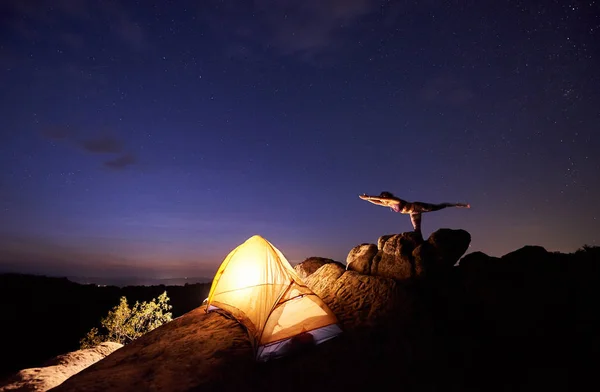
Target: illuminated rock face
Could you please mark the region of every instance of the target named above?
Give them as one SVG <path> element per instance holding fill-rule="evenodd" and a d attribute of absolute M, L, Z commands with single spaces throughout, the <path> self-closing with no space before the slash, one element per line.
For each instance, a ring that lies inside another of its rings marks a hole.
<path fill-rule="evenodd" d="M 422 266 L 416 265 L 412 254 L 415 249 L 422 244 L 422 240 L 421 236 L 413 232 L 409 232 L 400 234 L 393 235 L 384 241 L 379 241 L 382 245 L 382 249 L 378 251 L 377 255 L 375 256 L 371 270 L 371 275 L 380 276 L 402 281 L 412 277 L 422 275 L 423 271 Z"/>
<path fill-rule="evenodd" d="M 394 319 L 398 325 L 409 319 L 411 308 L 411 302 L 406 288 L 393 279 L 362 274 L 356 271 L 347 270 L 341 263 L 326 263 L 303 280 L 311 290 L 321 297 L 336 315 L 346 331 L 372 326 Z M 303 268 L 301 263 L 294 268 Z"/>
<path fill-rule="evenodd" d="M 352 270 L 362 274 L 369 275 L 371 271 L 372 262 L 374 258 L 378 251 L 377 246 L 373 244 L 362 244 L 353 248 L 348 255 L 346 260 L 347 268 L 348 270 Z"/>
<path fill-rule="evenodd" d="M 440 229 L 432 234 L 425 242 L 418 233 L 410 232 L 380 236 L 377 244 L 362 243 L 350 250 L 346 260 L 346 266 L 328 259 L 310 258 L 293 267 L 304 281 L 332 310 L 338 317 L 346 330 L 371 326 L 393 319 L 395 324 L 401 324 L 410 320 L 415 295 L 405 283 L 429 274 L 444 273 L 456 263 L 468 248 L 470 241 L 470 234 L 463 230 Z"/>
<path fill-rule="evenodd" d="M 338 263 L 331 259 L 319 257 L 310 257 L 305 260 L 299 264 L 294 268 L 295 271 L 301 279 L 305 279 L 312 274 L 318 269 L 324 265 L 330 263 Z"/>

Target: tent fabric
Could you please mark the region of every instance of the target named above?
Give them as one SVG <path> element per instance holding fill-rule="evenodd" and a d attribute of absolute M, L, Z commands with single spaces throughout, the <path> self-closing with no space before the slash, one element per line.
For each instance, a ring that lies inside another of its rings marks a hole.
<path fill-rule="evenodd" d="M 228 312 L 246 327 L 256 353 L 257 359 L 264 360 L 282 355 L 289 350 L 294 338 L 302 334 L 310 334 L 314 344 L 318 344 L 338 335 L 341 331 L 336 317 L 323 301 L 304 284 L 281 252 L 263 237 L 255 235 L 229 253 L 221 265 L 215 276 L 206 302 L 207 312 L 218 308 Z"/>
<path fill-rule="evenodd" d="M 294 352 L 296 350 L 298 345 L 294 343 L 294 337 L 282 340 L 259 347 L 257 353 L 257 359 L 264 361 L 270 359 L 275 359 Z M 305 345 L 317 345 L 333 338 L 342 332 L 341 328 L 336 324 L 332 324 L 311 331 L 305 334 L 311 335 L 311 340 Z"/>

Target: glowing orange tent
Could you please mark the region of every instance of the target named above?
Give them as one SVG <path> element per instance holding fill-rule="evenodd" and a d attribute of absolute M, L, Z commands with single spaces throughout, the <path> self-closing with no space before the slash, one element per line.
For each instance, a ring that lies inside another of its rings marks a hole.
<path fill-rule="evenodd" d="M 238 320 L 247 330 L 254 348 L 257 360 L 264 361 L 284 355 L 292 349 L 296 340 L 305 342 L 307 337 L 316 345 L 336 336 L 342 332 L 336 317 L 324 302 L 304 284 L 281 252 L 263 237 L 255 235 L 229 253 L 215 275 L 206 303 L 208 312 L 218 309 L 226 311 Z"/>

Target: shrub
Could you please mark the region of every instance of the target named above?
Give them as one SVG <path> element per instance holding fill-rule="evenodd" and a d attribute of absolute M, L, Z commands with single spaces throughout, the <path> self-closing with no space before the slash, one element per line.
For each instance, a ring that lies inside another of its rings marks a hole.
<path fill-rule="evenodd" d="M 106 317 L 101 319 L 101 324 L 105 334 L 100 334 L 98 328 L 92 328 L 80 342 L 82 349 L 96 346 L 98 344 L 105 341 L 109 341 L 126 344 L 162 325 L 172 320 L 172 314 L 168 311 L 173 307 L 168 304 L 169 299 L 166 292 L 149 302 L 136 303 L 131 309 L 129 306 L 126 297 L 120 297 L 120 303 L 111 310 Z"/>

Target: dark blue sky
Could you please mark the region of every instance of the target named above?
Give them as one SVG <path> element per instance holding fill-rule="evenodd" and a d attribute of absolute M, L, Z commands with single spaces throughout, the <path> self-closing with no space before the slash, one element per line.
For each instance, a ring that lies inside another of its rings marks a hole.
<path fill-rule="evenodd" d="M 412 230 L 409 217 L 359 200 L 358 194 L 390 191 L 409 201 L 471 203 L 471 210 L 448 209 L 423 216 L 424 236 L 441 227 L 464 228 L 472 234 L 471 249 L 498 256 L 530 243 L 569 253 L 585 244 L 598 245 L 600 229 L 599 140 L 600 106 L 600 15 L 597 1 L 440 1 L 292 0 L 135 2 L 78 0 L 32 1 L 10 0 L 0 4 L 0 269 L 57 275 L 129 275 L 167 277 L 211 275 L 228 252 L 253 234 L 260 234 L 280 248 L 292 263 L 314 255 L 344 260 L 349 250 L 361 242 L 376 242 L 380 235 Z"/>

